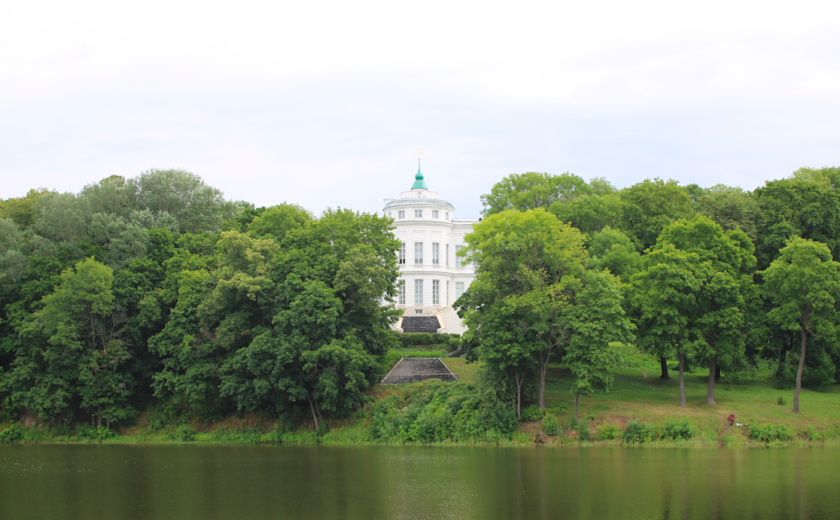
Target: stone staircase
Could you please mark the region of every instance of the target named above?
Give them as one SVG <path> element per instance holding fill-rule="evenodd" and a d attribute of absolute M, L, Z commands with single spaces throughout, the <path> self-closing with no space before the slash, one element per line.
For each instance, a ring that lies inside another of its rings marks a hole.
<path fill-rule="evenodd" d="M 421 332 L 422 333 L 436 333 L 441 326 L 437 316 L 403 316 L 401 327 L 405 333 Z"/>

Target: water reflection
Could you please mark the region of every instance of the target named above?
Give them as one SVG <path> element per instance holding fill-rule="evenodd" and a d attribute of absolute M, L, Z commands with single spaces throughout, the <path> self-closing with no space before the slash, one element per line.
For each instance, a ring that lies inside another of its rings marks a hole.
<path fill-rule="evenodd" d="M 118 519 L 315 519 L 659 519 L 713 519 L 840 518 L 840 448 L 751 449 L 549 449 L 388 447 L 348 448 L 251 446 L 18 445 L 0 447 L 0 518 L 88 519 L 96 517 Z"/>

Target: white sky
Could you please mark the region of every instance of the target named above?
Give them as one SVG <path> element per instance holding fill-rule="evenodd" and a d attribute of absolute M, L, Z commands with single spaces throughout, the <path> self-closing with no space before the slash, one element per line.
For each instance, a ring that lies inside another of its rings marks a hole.
<path fill-rule="evenodd" d="M 243 199 L 260 206 L 292 201 L 317 212 L 331 205 L 376 212 L 384 199 L 410 188 L 416 168 L 415 150 L 421 147 L 427 184 L 457 207 L 459 217 L 478 217 L 481 195 L 506 174 L 536 171 L 606 177 L 620 188 L 654 176 L 707 186 L 722 183 L 753 189 L 768 179 L 785 177 L 800 166 L 840 165 L 840 2 L 675 2 L 460 2 L 456 1 L 256 2 L 49 2 L 0 0 L 0 198 L 19 196 L 35 186 L 70 192 L 115 173 L 129 178 L 149 168 L 178 167 L 197 173 L 232 199 Z"/>

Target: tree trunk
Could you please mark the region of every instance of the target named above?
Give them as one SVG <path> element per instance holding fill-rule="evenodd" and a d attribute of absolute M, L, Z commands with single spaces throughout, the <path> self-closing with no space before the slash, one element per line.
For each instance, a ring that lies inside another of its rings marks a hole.
<path fill-rule="evenodd" d="M 716 405 L 714 397 L 715 384 L 716 376 L 716 361 L 714 356 L 712 356 L 709 361 L 709 372 L 706 405 Z"/>
<path fill-rule="evenodd" d="M 579 395 L 577 394 L 575 394 L 574 409 L 574 418 L 577 419 L 578 419 L 578 413 Z"/>
<path fill-rule="evenodd" d="M 668 380 L 670 379 L 668 371 L 667 361 L 665 357 L 664 356 L 660 356 L 661 375 L 660 378 L 662 380 Z"/>
<path fill-rule="evenodd" d="M 97 427 L 101 427 L 102 425 L 102 419 L 101 414 L 98 413 L 96 414 L 97 418 Z"/>
<path fill-rule="evenodd" d="M 721 366 L 718 364 L 716 364 L 715 376 L 715 380 L 718 381 L 720 380 L 722 376 L 721 371 Z"/>
<path fill-rule="evenodd" d="M 538 405 L 541 410 L 545 410 L 545 388 L 547 367 L 547 363 L 546 363 L 540 367 L 539 386 Z"/>
<path fill-rule="evenodd" d="M 318 419 L 313 401 L 312 401 L 311 397 L 307 397 L 308 401 L 310 405 L 311 411 L 316 429 L 316 430 L 320 430 Z"/>
<path fill-rule="evenodd" d="M 685 396 L 684 375 L 684 357 L 681 352 L 679 355 L 679 396 L 680 402 L 679 406 L 685 408 L 686 406 Z"/>
<path fill-rule="evenodd" d="M 107 418 L 106 416 L 106 426 L 109 430 L 110 428 L 110 418 Z"/>
<path fill-rule="evenodd" d="M 798 414 L 800 413 L 799 406 L 799 398 L 801 387 L 801 383 L 806 353 L 806 344 L 807 334 L 804 325 L 800 324 L 801 341 L 801 350 L 800 357 L 796 379 L 796 383 L 794 396 L 793 413 Z"/>
<path fill-rule="evenodd" d="M 521 421 L 521 386 L 524 379 L 524 375 L 520 378 L 518 370 L 515 373 L 515 380 L 517 388 L 517 418 Z"/>
<path fill-rule="evenodd" d="M 91 416 L 91 421 L 92 427 L 96 428 L 95 427 L 95 414 L 92 413 Z"/>

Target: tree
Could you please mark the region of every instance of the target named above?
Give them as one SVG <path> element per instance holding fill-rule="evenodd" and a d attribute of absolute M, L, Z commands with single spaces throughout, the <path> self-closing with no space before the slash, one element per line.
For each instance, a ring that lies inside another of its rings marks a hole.
<path fill-rule="evenodd" d="M 622 282 L 628 283 L 632 275 L 640 271 L 642 266 L 642 257 L 636 250 L 631 240 L 619 230 L 607 227 L 594 234 L 589 242 L 590 267 L 597 271 L 608 269 L 611 273 L 620 277 Z"/>
<path fill-rule="evenodd" d="M 280 243 L 290 230 L 302 228 L 308 222 L 314 220 L 313 216 L 310 212 L 299 206 L 291 204 L 283 204 L 270 207 L 261 212 L 247 226 L 248 233 L 256 237 L 261 238 L 268 236 L 272 236 Z"/>
<path fill-rule="evenodd" d="M 694 305 L 686 309 L 687 327 L 695 333 L 693 349 L 695 357 L 710 364 L 706 404 L 715 405 L 714 392 L 717 365 L 723 363 L 731 367 L 743 357 L 745 342 L 744 325 L 745 295 L 750 293 L 755 262 L 753 245 L 741 230 L 725 232 L 720 226 L 706 217 L 698 216 L 690 220 L 678 220 L 664 229 L 655 248 L 670 244 L 680 250 L 695 254 L 702 263 L 708 264 L 703 270 L 707 276 L 698 277 L 699 285 L 694 296 Z"/>
<path fill-rule="evenodd" d="M 754 192 L 761 209 L 763 217 L 758 232 L 757 255 L 759 269 L 766 269 L 777 256 L 788 240 L 795 236 L 824 243 L 834 252 L 840 251 L 840 194 L 826 185 L 795 178 L 770 181 Z"/>
<path fill-rule="evenodd" d="M 680 187 L 676 181 L 672 180 L 664 181 L 658 178 L 653 180 L 648 179 L 621 191 L 620 196 L 626 205 L 624 209 L 621 230 L 628 234 L 640 250 L 644 250 L 653 246 L 662 230 L 673 221 L 683 218 L 690 218 L 693 213 L 691 197 L 687 191 Z"/>
<path fill-rule="evenodd" d="M 831 252 L 825 244 L 794 236 L 768 268 L 760 273 L 764 279 L 764 289 L 774 305 L 768 314 L 768 320 L 785 330 L 798 331 L 801 343 L 793 406 L 793 413 L 800 414 L 799 399 L 806 354 L 806 347 L 809 337 L 826 341 L 836 341 L 838 304 L 840 300 L 840 264 L 832 260 Z"/>
<path fill-rule="evenodd" d="M 711 263 L 702 261 L 698 254 L 679 250 L 673 244 L 665 243 L 645 256 L 645 270 L 633 276 L 633 303 L 638 312 L 637 323 L 638 330 L 637 343 L 644 351 L 661 358 L 676 356 L 679 362 L 679 399 L 681 407 L 685 407 L 684 368 L 686 356 L 692 353 L 697 335 L 691 319 L 697 308 L 697 295 L 705 281 L 709 279 Z"/>
<path fill-rule="evenodd" d="M 236 204 L 225 201 L 220 190 L 205 184 L 201 177 L 186 171 L 175 169 L 161 170 L 153 169 L 142 173 L 137 177 L 128 181 L 127 189 L 134 194 L 134 208 L 138 210 L 148 209 L 154 214 L 165 212 L 174 217 L 181 232 L 216 231 L 226 219 L 234 217 L 238 208 Z"/>
<path fill-rule="evenodd" d="M 541 408 L 545 408 L 545 382 L 548 365 L 555 356 L 562 355 L 571 333 L 567 311 L 579 286 L 587 255 L 583 245 L 583 235 L 577 230 L 562 222 L 542 208 L 525 212 L 507 211 L 489 216 L 473 228 L 473 232 L 466 236 L 467 247 L 463 251 L 465 258 L 476 265 L 476 279 L 467 292 L 471 295 L 455 303 L 464 308 L 465 321 L 480 341 L 482 358 L 502 368 L 513 367 L 517 375 L 535 365 L 539 374 L 538 402 Z M 504 342 L 515 336 L 520 336 L 510 348 L 504 347 Z"/>
<path fill-rule="evenodd" d="M 133 410 L 127 402 L 135 383 L 124 368 L 131 355 L 121 336 L 121 316 L 115 305 L 112 291 L 113 275 L 111 269 L 89 257 L 62 273 L 60 285 L 50 294 L 43 298 L 43 309 L 35 313 L 23 333 L 25 340 L 19 351 L 11 377 L 14 390 L 12 398 L 16 405 L 34 410 L 43 418 L 57 418 L 63 422 L 69 420 L 66 414 L 74 403 L 98 417 L 98 423 L 123 420 L 131 416 Z"/>
<path fill-rule="evenodd" d="M 600 196 L 587 194 L 575 198 L 569 201 L 558 201 L 551 204 L 549 211 L 556 215 L 559 219 L 570 224 L 585 233 L 592 234 L 600 231 L 607 227 L 616 228 L 621 225 L 625 204 L 617 194 L 608 194 Z"/>
<path fill-rule="evenodd" d="M 710 218 L 716 222 L 726 231 L 740 229 L 755 243 L 758 237 L 757 228 L 761 220 L 761 211 L 755 196 L 737 187 L 731 187 L 720 184 L 706 190 L 697 203 L 697 212 Z"/>
<path fill-rule="evenodd" d="M 522 211 L 538 208 L 547 208 L 557 201 L 567 202 L 581 195 L 589 193 L 593 190 L 582 178 L 567 172 L 558 176 L 545 173 L 528 172 L 523 174 L 511 174 L 493 186 L 490 194 L 480 196 L 484 207 L 483 214 L 487 216 L 511 209 Z"/>
<path fill-rule="evenodd" d="M 34 223 L 36 216 L 34 205 L 41 196 L 48 192 L 47 188 L 30 189 L 25 196 L 17 198 L 10 198 L 0 202 L 0 218 L 7 218 L 12 220 L 22 229 L 27 229 Z"/>
<path fill-rule="evenodd" d="M 631 343 L 634 339 L 633 330 L 635 329 L 622 308 L 622 292 L 620 280 L 605 271 L 588 271 L 583 278 L 583 287 L 576 296 L 576 303 L 570 312 L 571 336 L 564 360 L 575 377 L 572 387 L 572 392 L 575 396 L 575 418 L 578 419 L 578 404 L 580 395 L 588 395 L 599 389 L 607 392 L 611 389 L 614 378 L 609 369 L 617 364 L 619 357 L 616 351 L 610 346 L 610 342 Z"/>

